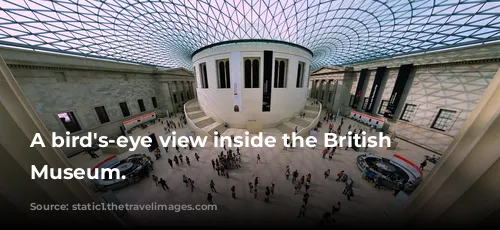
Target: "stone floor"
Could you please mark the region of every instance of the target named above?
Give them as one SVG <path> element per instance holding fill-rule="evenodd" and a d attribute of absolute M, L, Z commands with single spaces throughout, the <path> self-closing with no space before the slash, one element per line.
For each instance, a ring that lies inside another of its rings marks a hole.
<path fill-rule="evenodd" d="M 173 147 L 167 154 L 161 149 L 163 157 L 155 162 L 153 174 L 166 180 L 171 191 L 165 191 L 155 185 L 151 179 L 145 179 L 136 184 L 114 191 L 121 203 L 134 204 L 207 204 L 207 194 L 210 190 L 209 184 L 211 179 L 215 182 L 218 193 L 213 193 L 213 201 L 217 206 L 217 211 L 129 211 L 124 218 L 125 221 L 143 224 L 290 224 L 317 224 L 324 212 L 331 210 L 333 204 L 339 201 L 343 204 L 341 211 L 335 214 L 336 224 L 348 224 L 384 222 L 391 221 L 384 213 L 394 199 L 392 192 L 386 189 L 377 189 L 361 178 L 361 173 L 355 163 L 356 156 L 362 153 L 351 150 L 337 150 L 332 161 L 322 158 L 320 145 L 316 149 L 306 148 L 299 148 L 283 151 L 282 144 L 272 148 L 241 148 L 242 156 L 242 168 L 230 170 L 230 179 L 219 176 L 210 163 L 223 149 L 214 147 L 210 142 L 206 147 L 189 150 L 181 149 L 181 153 L 191 159 L 191 166 L 181 165 L 171 169 L 166 160 L 177 154 Z M 296 168 L 300 175 L 312 174 L 311 187 L 309 191 L 310 197 L 305 217 L 296 218 L 301 205 L 304 192 L 294 195 L 294 191 L 290 180 L 285 180 L 285 168 L 288 164 L 293 172 Z M 398 139 L 399 144 L 396 150 L 388 150 L 381 148 L 368 149 L 369 152 L 388 157 L 396 153 L 418 164 L 424 159 L 424 155 L 434 155 L 428 151 Z M 354 180 L 354 197 L 349 201 L 341 194 L 344 187 L 343 183 L 335 181 L 336 175 L 340 170 L 345 170 Z M 107 156 L 102 156 L 97 159 L 92 159 L 87 155 L 80 154 L 69 159 L 75 167 L 93 167 Z M 158 135 L 166 135 L 160 123 L 132 135 L 145 135 L 149 132 L 154 132 Z M 269 186 L 275 182 L 276 188 L 269 204 L 264 202 L 265 186 Z M 248 183 L 253 182 L 256 175 L 260 179 L 257 199 L 250 193 Z M 183 173 L 195 181 L 194 193 L 187 189 L 182 181 Z M 281 138 L 278 129 L 265 129 L 264 134 Z M 137 151 L 124 153 L 118 157 L 123 158 L 133 153 L 148 153 L 147 149 L 140 147 Z M 228 129 L 223 135 L 242 134 L 244 130 Z M 236 186 L 236 199 L 232 199 L 230 189 L 232 185 Z M 187 127 L 176 130 L 178 136 L 188 132 Z M 325 179 L 322 173 L 331 168 L 331 177 Z M 344 128 L 351 123 L 355 126 L 361 125 L 346 119 Z M 196 162 L 194 155 L 195 151 L 201 156 L 200 161 Z M 257 153 L 262 157 L 262 163 L 256 163 Z M 430 162 L 424 172 L 424 176 L 433 166 Z M 321 133 L 327 132 L 327 125 L 322 125 Z M 319 143 L 322 143 L 322 135 L 319 135 Z M 337 120 L 335 127 L 340 124 Z M 153 154 L 149 153 L 153 159 Z"/>

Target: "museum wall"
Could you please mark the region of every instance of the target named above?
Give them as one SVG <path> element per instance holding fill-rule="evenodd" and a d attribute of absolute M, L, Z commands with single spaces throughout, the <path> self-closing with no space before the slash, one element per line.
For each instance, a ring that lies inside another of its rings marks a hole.
<path fill-rule="evenodd" d="M 406 101 L 407 104 L 416 105 L 416 111 L 409 121 L 405 121 L 399 120 L 397 124 L 393 129 L 399 135 L 414 142 L 427 146 L 440 152 L 444 151 L 457 133 L 462 127 L 484 92 L 492 78 L 500 67 L 500 62 L 487 62 L 483 63 L 417 67 L 414 80 Z M 440 109 L 450 110 L 454 113 L 443 130 L 439 130 L 433 127 L 434 122 L 439 113 Z"/>
<path fill-rule="evenodd" d="M 255 120 L 263 125 L 263 127 L 272 127 L 281 123 L 289 119 L 295 114 L 299 113 L 304 107 L 306 103 L 308 90 L 307 85 L 311 55 L 305 51 L 299 48 L 285 45 L 271 44 L 234 44 L 230 45 L 225 45 L 204 50 L 193 57 L 193 66 L 196 68 L 198 101 L 200 106 L 206 115 L 213 118 L 216 122 L 227 123 L 230 127 L 245 128 L 248 121 Z M 232 51 L 241 51 L 241 73 L 239 77 L 241 84 L 244 84 L 244 58 L 250 57 L 259 59 L 260 64 L 259 71 L 259 88 L 249 88 L 241 87 L 241 98 L 242 104 L 239 112 L 234 112 L 234 93 L 233 76 L 231 76 L 231 88 L 218 88 L 216 61 L 223 59 L 229 59 Z M 271 108 L 270 112 L 262 112 L 263 96 L 263 76 L 264 70 L 263 68 L 264 50 L 273 50 L 273 60 L 277 58 L 282 58 L 288 60 L 286 75 L 286 88 L 274 88 L 274 61 L 273 61 L 271 90 L 272 94 L 271 99 Z M 297 69 L 298 61 L 305 62 L 305 67 L 303 81 L 303 87 L 296 89 Z M 200 63 L 206 63 L 207 72 L 208 88 L 202 88 L 201 85 Z"/>
<path fill-rule="evenodd" d="M 439 153 L 444 152 L 466 120 L 496 72 L 500 67 L 500 45 L 492 44 L 481 47 L 474 47 L 464 48 L 459 51 L 446 51 L 417 55 L 355 65 L 355 78 L 351 87 L 349 97 L 355 93 L 360 70 L 366 68 L 370 69 L 368 88 L 363 95 L 368 96 L 370 92 L 376 68 L 387 65 L 388 69 L 381 85 L 381 97 L 376 101 L 372 115 L 382 117 L 384 102 L 389 100 L 399 71 L 399 65 L 414 63 L 413 80 L 405 101 L 401 101 L 399 107 L 402 111 L 394 122 L 390 122 L 390 131 L 396 132 L 397 136 Z M 433 127 L 440 109 L 452 111 L 453 114 L 444 129 L 437 129 Z M 416 105 L 415 111 L 407 122 L 400 119 L 406 104 Z M 325 72 L 318 76 L 312 75 L 310 79 L 335 79 L 333 71 L 330 75 Z"/>
<path fill-rule="evenodd" d="M 120 127 L 123 121 L 156 110 L 161 114 L 160 106 L 163 101 L 158 85 L 152 75 L 144 74 L 130 74 L 131 76 L 124 77 L 125 74 L 119 73 L 88 71 L 69 71 L 59 72 L 55 70 L 48 70 L 11 68 L 11 71 L 16 78 L 23 92 L 37 112 L 47 129 L 60 135 L 65 135 L 66 130 L 56 114 L 70 111 L 74 112 L 82 130 L 71 135 L 81 135 L 91 131 L 106 136 L 116 136 L 121 134 Z M 101 125 L 94 108 L 99 106 L 104 106 L 110 121 Z M 119 106 L 120 102 L 126 102 L 130 112 L 130 116 L 124 117 Z M 138 103 L 139 98 L 143 100 L 146 110 L 141 113 Z M 66 82 L 59 82 L 57 78 L 63 72 Z M 153 108 L 152 97 L 156 97 L 158 108 Z M 78 150 L 62 148 L 67 154 Z"/>
<path fill-rule="evenodd" d="M 398 56 L 392 58 L 360 63 L 351 65 L 356 71 L 364 68 L 375 69 L 381 66 L 386 66 L 389 68 L 398 68 L 402 65 L 412 63 L 416 66 L 421 65 L 457 62 L 476 60 L 494 59 L 499 58 L 500 50 L 500 43 L 496 42 L 497 43 L 483 44 L 478 45 L 439 51 L 423 53 L 398 57 Z"/>
<path fill-rule="evenodd" d="M 178 74 L 173 74 L 168 71 L 154 71 L 152 67 L 134 65 L 98 60 L 89 60 L 82 58 L 26 51 L 21 51 L 1 48 L 0 53 L 7 63 L 22 90 L 46 127 L 51 132 L 55 132 L 59 135 L 65 135 L 66 129 L 56 114 L 67 112 L 73 112 L 82 130 L 71 133 L 71 135 L 83 135 L 89 132 L 94 132 L 100 135 L 115 137 L 121 134 L 120 127 L 123 121 L 154 111 L 160 116 L 164 116 L 170 100 L 169 91 L 163 88 L 158 79 L 175 78 Z M 110 122 L 101 123 L 95 110 L 99 106 L 104 106 Z M 83 148 L 60 148 L 69 156 L 79 152 Z M 125 118 L 120 108 L 120 102 L 126 102 L 130 115 Z M 146 110 L 141 112 L 138 103 L 138 99 L 142 99 Z M 157 109 L 153 107 L 152 97 L 156 97 Z M 192 78 L 189 72 L 183 71 L 185 76 Z"/>

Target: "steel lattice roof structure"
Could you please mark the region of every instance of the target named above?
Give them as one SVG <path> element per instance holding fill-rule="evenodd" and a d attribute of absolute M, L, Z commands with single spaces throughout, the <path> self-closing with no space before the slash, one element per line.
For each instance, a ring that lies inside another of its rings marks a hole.
<path fill-rule="evenodd" d="M 191 54 L 197 49 L 217 42 L 245 39 L 263 39 L 284 41 L 304 46 L 314 53 L 313 69 L 324 66 L 345 65 L 372 60 L 495 41 L 500 39 L 500 1 L 456 0 L 300 0 L 195 0 L 146 1 L 136 0 L 63 0 L 59 1 L 33 0 L 0 0 L 0 44 L 31 49 L 166 67 L 185 67 L 191 70 Z"/>

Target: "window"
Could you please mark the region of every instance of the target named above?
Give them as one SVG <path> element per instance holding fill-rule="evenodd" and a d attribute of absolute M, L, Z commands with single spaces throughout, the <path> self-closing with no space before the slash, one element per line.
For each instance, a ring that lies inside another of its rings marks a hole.
<path fill-rule="evenodd" d="M 245 58 L 244 61 L 244 80 L 245 88 L 259 88 L 260 59 L 258 58 Z"/>
<path fill-rule="evenodd" d="M 106 111 L 105 107 L 103 106 L 99 106 L 94 108 L 98 117 L 99 120 L 101 124 L 103 124 L 109 122 L 110 120 Z"/>
<path fill-rule="evenodd" d="M 456 112 L 456 111 L 449 110 L 445 109 L 440 109 L 437 116 L 433 123 L 431 127 L 432 128 L 442 131 L 447 131 L 450 127 L 455 116 Z"/>
<path fill-rule="evenodd" d="M 176 105 L 178 102 L 176 94 L 173 94 L 173 100 Z"/>
<path fill-rule="evenodd" d="M 66 112 L 57 114 L 57 115 L 67 131 L 71 133 L 76 132 L 82 130 L 81 127 L 78 122 L 74 113 L 75 112 Z"/>
<path fill-rule="evenodd" d="M 130 116 L 129 108 L 128 107 L 126 102 L 122 102 L 120 103 L 119 104 L 120 108 L 123 116 L 126 117 Z"/>
<path fill-rule="evenodd" d="M 354 101 L 355 96 L 353 95 L 350 96 L 349 106 L 352 106 Z"/>
<path fill-rule="evenodd" d="M 197 78 L 196 67 L 193 67 L 193 73 L 195 81 L 197 79 L 199 78 Z M 196 83 L 196 88 L 198 88 L 197 84 Z"/>
<path fill-rule="evenodd" d="M 305 63 L 303 62 L 299 62 L 298 64 L 297 75 L 296 84 L 296 88 L 301 88 L 303 87 L 303 83 L 304 79 L 303 80 L 305 69 L 304 70 Z"/>
<path fill-rule="evenodd" d="M 401 120 L 405 121 L 410 122 L 413 117 L 416 110 L 417 106 L 413 104 L 405 104 L 405 106 L 402 114 L 400 118 L 400 120 Z"/>
<path fill-rule="evenodd" d="M 382 115 L 384 114 L 386 109 L 389 102 L 388 100 L 382 100 L 381 104 L 378 111 L 378 114 L 382 114 Z"/>
<path fill-rule="evenodd" d="M 369 100 L 369 98 L 368 97 L 364 97 L 363 106 L 362 104 L 362 109 L 365 110 L 368 104 Z"/>
<path fill-rule="evenodd" d="M 231 88 L 230 77 L 230 70 L 229 61 L 228 59 L 225 59 L 221 60 L 217 60 L 216 63 L 218 79 L 218 88 Z"/>
<path fill-rule="evenodd" d="M 159 107 L 157 105 L 156 97 L 152 97 L 151 100 L 152 98 L 152 103 L 154 108 L 155 108 Z"/>
<path fill-rule="evenodd" d="M 275 65 L 274 84 L 274 88 L 286 88 L 286 84 L 287 68 L 287 64 L 288 60 L 284 59 L 275 59 Z"/>
<path fill-rule="evenodd" d="M 184 93 L 180 93 L 181 98 L 181 102 L 185 101 L 184 100 Z"/>
<path fill-rule="evenodd" d="M 206 63 L 201 63 L 200 66 L 200 76 L 201 88 L 208 88 L 208 83 L 207 70 Z"/>
<path fill-rule="evenodd" d="M 328 98 L 328 102 L 331 102 L 333 97 L 333 92 L 330 92 Z"/>
<path fill-rule="evenodd" d="M 143 99 L 140 99 L 137 101 L 139 106 L 140 112 L 142 112 L 146 111 L 145 105 L 144 104 Z"/>
<path fill-rule="evenodd" d="M 309 78 L 312 68 L 311 64 L 310 66 L 309 64 L 309 71 L 307 83 L 307 88 L 309 88 L 310 81 L 309 80 L 310 76 Z"/>

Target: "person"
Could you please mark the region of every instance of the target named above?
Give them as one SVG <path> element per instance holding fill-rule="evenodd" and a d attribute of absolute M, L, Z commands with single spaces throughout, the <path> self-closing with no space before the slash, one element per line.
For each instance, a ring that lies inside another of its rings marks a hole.
<path fill-rule="evenodd" d="M 154 153 L 155 159 L 158 160 L 160 159 L 160 154 L 158 150 L 155 150 Z"/>
<path fill-rule="evenodd" d="M 195 152 L 195 157 L 197 162 L 198 161 L 199 163 L 199 158 L 200 158 L 198 154 L 198 153 Z"/>
<path fill-rule="evenodd" d="M 333 205 L 332 210 L 332 214 L 333 214 L 340 211 L 341 207 L 341 203 L 340 200 L 337 204 Z"/>
<path fill-rule="evenodd" d="M 188 179 L 184 174 L 182 177 L 183 183 L 185 183 L 186 187 L 190 186 L 188 184 Z"/>
<path fill-rule="evenodd" d="M 330 175 L 330 169 L 328 169 L 328 170 L 324 172 L 325 179 L 329 177 L 328 176 Z"/>
<path fill-rule="evenodd" d="M 299 213 L 297 217 L 298 218 L 302 217 L 300 216 L 305 216 L 306 209 L 305 205 L 302 205 L 300 208 Z"/>
<path fill-rule="evenodd" d="M 362 176 L 363 179 L 367 180 L 368 178 L 369 171 L 367 167 L 364 167 L 363 171 Z"/>
<path fill-rule="evenodd" d="M 307 205 L 309 197 L 309 194 L 306 192 L 303 197 L 304 206 L 305 205 Z"/>
<path fill-rule="evenodd" d="M 216 189 L 215 188 L 215 182 L 214 184 L 213 180 L 211 180 L 210 185 L 211 191 L 217 193 Z"/>
<path fill-rule="evenodd" d="M 208 193 L 207 198 L 209 204 L 213 204 L 212 199 L 213 198 L 211 193 Z"/>
<path fill-rule="evenodd" d="M 292 175 L 292 183 L 295 184 L 295 182 L 298 176 L 298 172 L 299 171 L 295 170 Z"/>
<path fill-rule="evenodd" d="M 425 166 L 427 165 L 427 160 L 425 160 L 420 164 L 420 168 L 423 172 Z"/>
<path fill-rule="evenodd" d="M 194 179 L 193 181 L 190 177 L 188 180 L 191 186 L 191 192 L 195 191 L 194 190 Z"/>
<path fill-rule="evenodd" d="M 290 175 L 290 171 L 289 166 L 286 166 L 286 173 L 285 171 L 286 180 L 288 180 Z"/>
<path fill-rule="evenodd" d="M 163 190 L 169 190 L 169 189 L 168 185 L 167 185 L 165 180 L 162 178 L 161 177 L 158 183 L 162 186 Z"/>
<path fill-rule="evenodd" d="M 158 186 L 158 177 L 156 175 L 152 175 L 152 178 L 155 183 L 156 186 Z"/>
<path fill-rule="evenodd" d="M 270 190 L 268 186 L 266 186 L 266 190 L 265 194 L 266 198 L 265 196 L 265 202 L 269 202 Z"/>
<path fill-rule="evenodd" d="M 168 162 L 168 163 L 171 167 L 172 169 L 173 167 L 173 163 L 171 159 L 169 157 Z"/>
<path fill-rule="evenodd" d="M 234 184 L 231 188 L 232 196 L 233 199 L 236 199 L 236 195 L 234 194 L 236 194 L 235 192 L 235 188 Z"/>
<path fill-rule="evenodd" d="M 340 181 L 344 174 L 344 170 L 343 170 L 337 174 L 338 178 L 335 180 Z"/>
<path fill-rule="evenodd" d="M 380 183 L 381 177 L 380 175 L 376 175 L 373 181 L 374 181 L 374 187 L 378 189 L 380 189 Z"/>

